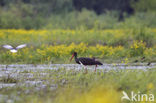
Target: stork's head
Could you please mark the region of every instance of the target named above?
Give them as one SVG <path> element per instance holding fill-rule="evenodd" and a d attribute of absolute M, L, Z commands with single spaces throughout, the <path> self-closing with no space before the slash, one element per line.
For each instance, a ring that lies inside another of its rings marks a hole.
<path fill-rule="evenodd" d="M 77 56 L 77 52 L 74 52 L 72 55 L 71 59 L 69 60 L 71 61 L 75 55 L 76 56 Z"/>

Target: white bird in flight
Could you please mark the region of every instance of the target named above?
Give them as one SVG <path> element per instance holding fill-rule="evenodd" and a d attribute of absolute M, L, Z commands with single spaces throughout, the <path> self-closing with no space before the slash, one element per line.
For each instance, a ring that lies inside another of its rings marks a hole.
<path fill-rule="evenodd" d="M 23 48 L 27 46 L 27 44 L 22 44 L 20 45 L 15 48 L 13 46 L 9 45 L 3 45 L 3 47 L 10 50 L 10 52 L 15 53 L 19 50 L 17 49 L 19 49 Z"/>

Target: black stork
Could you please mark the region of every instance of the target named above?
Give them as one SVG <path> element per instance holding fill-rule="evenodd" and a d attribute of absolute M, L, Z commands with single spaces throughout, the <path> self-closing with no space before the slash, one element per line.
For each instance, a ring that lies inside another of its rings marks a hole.
<path fill-rule="evenodd" d="M 95 71 L 96 73 L 96 69 L 97 65 L 104 65 L 99 61 L 95 60 L 95 58 L 91 58 L 83 57 L 77 58 L 77 52 L 74 52 L 70 60 L 70 62 L 73 58 L 74 57 L 75 58 L 75 62 L 79 64 L 81 64 L 85 66 L 88 65 L 95 65 Z M 87 68 L 86 71 L 87 73 Z"/>

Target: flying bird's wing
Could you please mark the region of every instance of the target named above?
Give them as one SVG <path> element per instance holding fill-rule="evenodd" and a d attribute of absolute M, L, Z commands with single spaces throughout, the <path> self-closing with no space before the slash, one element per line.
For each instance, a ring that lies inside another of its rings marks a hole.
<path fill-rule="evenodd" d="M 22 44 L 22 45 L 17 46 L 16 49 L 20 49 L 26 47 L 27 45 L 26 44 Z"/>
<path fill-rule="evenodd" d="M 11 45 L 3 45 L 4 48 L 12 50 L 10 49 L 14 49 L 13 48 Z"/>

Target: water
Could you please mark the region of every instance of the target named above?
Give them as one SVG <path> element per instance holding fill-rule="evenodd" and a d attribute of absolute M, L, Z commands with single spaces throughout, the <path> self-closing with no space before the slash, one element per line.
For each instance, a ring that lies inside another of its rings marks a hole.
<path fill-rule="evenodd" d="M 47 75 L 49 73 L 45 72 L 47 73 L 43 72 L 46 70 L 63 69 L 71 69 L 80 70 L 84 68 L 86 68 L 90 70 L 94 70 L 95 68 L 95 66 L 84 66 L 76 64 L 48 64 L 50 65 L 42 64 L 37 65 L 29 64 L 11 64 L 7 66 L 5 65 L 0 65 L 0 78 L 8 78 L 8 76 L 11 77 L 18 79 L 19 78 L 27 78 L 31 79 L 34 78 L 34 74 L 33 73 L 37 72 L 38 76 L 43 77 Z M 136 69 L 145 70 L 145 71 L 151 68 L 156 68 L 156 63 L 151 63 L 151 65 L 149 66 L 147 66 L 147 63 L 142 63 L 124 64 L 119 63 L 117 64 L 105 64 L 101 66 L 98 66 L 97 69 L 99 69 L 107 71 L 112 70 L 129 69 Z M 39 80 L 25 80 L 27 81 L 23 81 L 21 84 L 15 83 L 0 83 L 0 89 L 6 87 L 13 87 L 18 85 L 33 86 L 35 86 L 34 85 L 42 88 L 42 86 L 44 86 L 43 82 L 45 81 Z"/>
<path fill-rule="evenodd" d="M 10 72 L 18 72 L 16 73 L 23 71 L 28 70 L 26 71 L 33 70 L 38 70 L 42 71 L 46 69 L 51 69 L 49 70 L 54 69 L 62 68 L 71 69 L 82 69 L 82 67 L 87 67 L 89 69 L 94 69 L 94 66 L 84 66 L 77 64 L 50 64 L 48 65 L 44 64 L 40 65 L 42 64 L 37 65 L 29 64 L 11 64 L 7 66 L 7 71 Z M 156 67 L 156 63 L 151 63 L 148 67 L 147 63 L 134 63 L 128 64 L 116 63 L 116 64 L 114 63 L 112 64 L 103 64 L 102 66 L 98 66 L 97 69 L 110 69 L 108 70 L 113 69 L 145 69 L 154 68 Z M 5 70 L 6 72 L 6 65 L 0 65 L 0 71 L 1 71 Z"/>
<path fill-rule="evenodd" d="M 45 77 L 49 74 L 48 70 L 66 69 L 68 70 L 72 69 L 79 70 L 86 68 L 92 71 L 95 69 L 95 66 L 84 66 L 76 64 L 48 64 L 50 65 L 42 64 L 37 65 L 29 64 L 17 64 L 3 65 L 4 64 L 0 65 L 0 78 L 2 79 L 7 78 L 5 79 L 12 77 L 10 78 L 14 78 L 17 80 L 21 80 L 16 83 L 10 83 L 0 82 L 0 89 L 8 88 L 25 87 L 31 87 L 35 88 L 33 90 L 37 92 L 41 90 L 46 90 L 48 85 L 48 87 L 51 91 L 55 91 L 58 87 L 58 85 L 54 83 L 55 84 L 51 84 L 53 83 L 52 79 L 51 82 L 50 82 L 43 79 Z M 140 63 L 126 64 L 122 64 L 120 63 L 116 64 L 112 63 L 114 64 L 105 64 L 101 66 L 98 66 L 97 69 L 100 69 L 105 71 L 106 72 L 110 70 L 130 69 L 132 70 L 137 69 L 146 71 L 147 70 L 151 68 L 156 68 L 156 63 L 151 63 L 150 66 L 147 66 L 147 63 Z M 0 94 L 0 100 L 7 103 L 14 103 L 15 101 L 19 101 L 21 98 L 17 95 L 18 96 L 10 95 Z M 18 90 L 18 94 L 24 94 L 22 93 L 28 94 L 32 92 L 28 89 L 24 89 L 26 90 L 22 92 Z M 66 83 L 66 80 L 62 80 L 61 82 L 62 84 Z"/>

